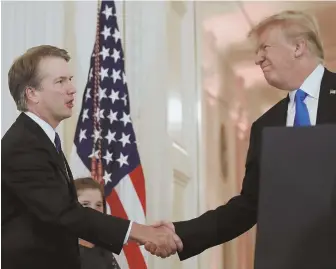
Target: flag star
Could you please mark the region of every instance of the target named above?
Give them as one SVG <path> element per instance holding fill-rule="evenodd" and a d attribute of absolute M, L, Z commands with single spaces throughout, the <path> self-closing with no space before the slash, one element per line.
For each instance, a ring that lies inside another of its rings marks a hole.
<path fill-rule="evenodd" d="M 113 105 L 115 101 L 115 100 L 119 100 L 120 99 L 119 96 L 119 92 L 118 91 L 114 91 L 112 88 L 111 95 L 109 97 L 111 100 Z"/>
<path fill-rule="evenodd" d="M 121 142 L 122 142 L 124 148 L 127 143 L 130 144 L 130 139 L 129 141 L 130 135 L 131 134 L 125 135 L 123 132 L 122 134 L 122 138 L 118 140 Z"/>
<path fill-rule="evenodd" d="M 106 76 L 108 79 L 108 73 L 109 69 L 108 68 L 104 69 L 105 68 L 101 67 L 101 70 L 99 74 L 101 78 L 101 81 L 103 81 Z"/>
<path fill-rule="evenodd" d="M 121 40 L 121 35 L 119 30 L 116 28 L 115 27 L 114 34 L 112 35 L 114 38 L 116 44 L 120 38 Z"/>
<path fill-rule="evenodd" d="M 86 101 L 90 98 L 91 98 L 91 88 L 87 88 L 87 91 L 85 95 Z"/>
<path fill-rule="evenodd" d="M 108 8 L 108 5 L 105 5 L 105 10 L 102 12 L 105 16 L 107 21 L 109 18 L 109 17 L 113 15 L 112 12 L 112 7 Z"/>
<path fill-rule="evenodd" d="M 112 76 L 114 84 L 118 79 L 121 79 L 120 74 L 120 70 L 116 71 L 114 68 L 112 71 Z"/>
<path fill-rule="evenodd" d="M 100 55 L 102 55 L 104 61 L 106 57 L 110 56 L 110 51 L 109 53 L 110 49 L 111 48 L 105 48 L 105 46 L 102 46 L 102 52 L 101 50 Z"/>
<path fill-rule="evenodd" d="M 130 116 L 130 114 L 127 115 L 124 111 L 123 113 L 123 117 L 119 120 L 124 122 L 124 126 L 128 125 L 127 124 L 127 123 L 131 123 Z"/>
<path fill-rule="evenodd" d="M 82 118 L 82 122 L 86 121 L 85 120 L 85 119 L 89 119 L 88 113 L 89 109 L 84 109 L 83 111 Z"/>
<path fill-rule="evenodd" d="M 114 121 L 118 121 L 117 116 L 117 112 L 113 112 L 110 108 L 110 114 L 106 117 L 110 119 L 110 124 L 114 123 L 112 122 Z"/>
<path fill-rule="evenodd" d="M 80 143 L 83 139 L 87 139 L 86 135 L 86 131 L 88 130 L 84 129 L 84 131 L 82 128 L 80 131 L 79 137 L 79 141 Z"/>
<path fill-rule="evenodd" d="M 96 110 L 95 116 L 97 120 L 102 119 L 106 118 L 105 117 L 103 113 L 104 113 L 104 109 L 99 110 L 98 108 L 97 111 Z"/>
<path fill-rule="evenodd" d="M 122 75 L 123 77 L 123 84 L 126 84 L 126 76 L 124 71 Z"/>
<path fill-rule="evenodd" d="M 94 141 L 97 142 L 97 140 L 102 138 L 101 135 L 101 130 L 94 130 L 94 134 L 91 136 L 94 137 Z"/>
<path fill-rule="evenodd" d="M 106 152 L 105 156 L 102 157 L 106 160 L 107 166 L 111 160 L 112 163 L 112 157 L 113 153 L 110 153 L 107 149 Z"/>
<path fill-rule="evenodd" d="M 95 151 L 94 150 L 93 148 L 92 153 L 87 157 L 91 158 L 95 157 L 97 160 L 99 157 L 99 150 Z"/>
<path fill-rule="evenodd" d="M 111 37 L 111 27 L 107 28 L 106 24 L 105 26 L 104 24 L 104 30 L 100 33 L 104 36 L 104 40 L 106 40 L 110 35 Z"/>
<path fill-rule="evenodd" d="M 109 131 L 108 129 L 108 134 L 109 135 L 105 136 L 105 140 L 106 138 L 108 140 L 108 144 L 112 143 L 111 142 L 111 141 L 115 141 L 116 143 L 115 134 L 116 136 L 116 132 L 111 133 L 110 129 Z"/>
<path fill-rule="evenodd" d="M 107 173 L 107 172 L 105 169 L 103 178 L 105 182 L 105 185 L 109 183 L 107 182 L 111 182 L 111 174 L 113 173 Z"/>
<path fill-rule="evenodd" d="M 125 156 L 121 153 L 120 152 L 120 157 L 115 161 L 118 161 L 120 165 L 120 169 L 125 163 L 125 165 L 129 165 L 127 159 L 128 159 L 128 155 L 125 155 Z"/>
<path fill-rule="evenodd" d="M 90 68 L 89 76 L 89 80 L 90 82 L 93 77 L 93 68 Z"/>
<path fill-rule="evenodd" d="M 124 102 L 125 107 L 127 104 L 127 94 L 126 94 L 121 98 Z"/>
<path fill-rule="evenodd" d="M 105 93 L 107 89 L 105 88 L 106 89 L 102 89 L 99 85 L 99 100 L 100 102 L 103 98 L 107 98 L 106 93 Z"/>
<path fill-rule="evenodd" d="M 120 60 L 120 51 L 115 49 L 114 47 L 113 52 L 114 53 L 110 56 L 114 59 L 115 64 L 119 58 Z"/>

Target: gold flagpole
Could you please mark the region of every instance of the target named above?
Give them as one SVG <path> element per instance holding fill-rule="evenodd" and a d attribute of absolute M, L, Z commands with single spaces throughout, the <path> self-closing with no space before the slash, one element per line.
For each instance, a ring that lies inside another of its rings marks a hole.
<path fill-rule="evenodd" d="M 94 52 L 94 61 L 95 59 L 94 72 L 93 107 L 93 125 L 94 134 L 99 131 L 99 134 L 101 129 L 100 124 L 100 115 L 99 91 L 100 75 L 99 77 L 100 67 L 100 44 L 99 40 L 100 36 L 100 19 L 101 1 L 99 0 L 97 2 L 97 15 L 96 30 L 96 34 Z M 98 136 L 96 142 L 94 136 L 93 149 L 93 154 L 91 164 L 91 174 L 93 179 L 97 181 L 101 184 L 103 184 L 102 173 L 101 148 L 101 140 Z M 98 150 L 98 160 L 95 155 L 96 149 Z"/>

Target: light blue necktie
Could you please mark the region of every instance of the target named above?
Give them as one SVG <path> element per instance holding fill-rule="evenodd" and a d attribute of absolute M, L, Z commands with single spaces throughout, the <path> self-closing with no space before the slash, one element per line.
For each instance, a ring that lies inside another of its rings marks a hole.
<path fill-rule="evenodd" d="M 294 121 L 294 126 L 310 126 L 311 124 L 309 116 L 309 113 L 306 104 L 304 103 L 304 99 L 309 95 L 300 89 L 298 89 L 296 93 L 295 98 L 296 109 Z"/>

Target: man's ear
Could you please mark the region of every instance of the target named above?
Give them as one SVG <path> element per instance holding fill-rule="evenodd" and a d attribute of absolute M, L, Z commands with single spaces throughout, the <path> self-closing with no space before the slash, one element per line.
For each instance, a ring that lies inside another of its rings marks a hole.
<path fill-rule="evenodd" d="M 36 88 L 29 86 L 28 85 L 25 89 L 26 96 L 27 100 L 29 100 L 35 104 L 39 103 L 39 94 L 37 90 L 36 89 Z"/>
<path fill-rule="evenodd" d="M 301 38 L 297 38 L 295 41 L 295 50 L 294 52 L 295 58 L 299 58 L 302 57 L 307 48 L 307 41 L 305 39 Z"/>

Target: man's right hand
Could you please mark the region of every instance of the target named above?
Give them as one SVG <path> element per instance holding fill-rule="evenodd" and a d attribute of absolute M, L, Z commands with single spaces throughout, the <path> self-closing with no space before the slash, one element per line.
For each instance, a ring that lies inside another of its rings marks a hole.
<path fill-rule="evenodd" d="M 177 251 L 180 252 L 183 250 L 183 244 L 181 240 L 175 232 L 175 228 L 173 223 L 168 221 L 160 221 L 150 226 L 152 226 L 157 229 L 163 229 L 167 231 L 167 232 L 171 232 L 173 234 L 175 242 L 179 243 L 178 244 L 177 247 L 178 245 Z M 162 250 L 155 245 L 150 242 L 146 242 L 145 247 L 146 250 L 152 254 L 161 257 L 162 255 Z"/>
<path fill-rule="evenodd" d="M 176 253 L 176 251 L 182 251 L 183 246 L 180 238 L 175 234 L 174 229 L 169 228 L 164 225 L 161 225 L 161 222 L 151 226 L 142 225 L 137 223 L 133 223 L 130 234 L 130 240 L 135 241 L 142 245 L 145 245 L 146 250 L 152 254 L 164 258 L 168 257 L 171 255 Z"/>

